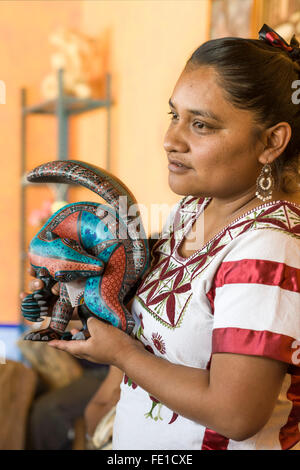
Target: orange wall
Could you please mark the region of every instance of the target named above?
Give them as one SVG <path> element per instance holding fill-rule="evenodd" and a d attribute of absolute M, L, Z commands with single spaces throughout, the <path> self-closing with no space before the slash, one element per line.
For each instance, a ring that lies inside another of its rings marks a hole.
<path fill-rule="evenodd" d="M 32 103 L 40 100 L 39 87 L 43 76 L 49 72 L 50 47 L 48 43 L 48 35 L 58 26 L 76 28 L 85 33 L 105 38 L 109 60 L 107 68 L 112 75 L 114 105 L 112 113 L 112 160 L 111 170 L 128 185 L 140 203 L 149 208 L 151 203 L 173 204 L 179 198 L 168 189 L 166 157 L 162 146 L 164 134 L 168 125 L 168 101 L 176 80 L 189 56 L 196 47 L 207 38 L 207 28 L 209 12 L 209 0 L 127 0 L 5 1 L 0 1 L 0 77 L 7 85 L 6 105 L 0 105 L 2 181 L 0 188 L 1 225 L 0 316 L 0 323 L 18 322 L 19 318 L 19 242 L 20 220 L 19 216 L 20 164 L 20 87 L 25 86 L 30 88 L 29 98 Z M 86 160 L 101 166 L 105 161 L 105 112 L 95 111 L 85 116 L 74 118 L 71 127 L 71 158 Z M 30 117 L 28 129 L 28 143 L 29 167 L 56 158 L 56 123 L 52 117 Z M 29 210 L 40 205 L 43 198 L 49 197 L 49 190 L 35 192 L 32 188 L 29 193 Z M 72 199 L 85 198 L 80 191 L 72 191 Z"/>
<path fill-rule="evenodd" d="M 109 67 L 112 73 L 113 96 L 116 104 L 112 111 L 112 171 L 131 188 L 139 202 L 148 205 L 152 203 L 173 203 L 179 198 L 169 190 L 167 182 L 167 161 L 163 148 L 163 138 L 169 122 L 168 111 L 168 102 L 177 79 L 191 53 L 207 38 L 209 0 L 151 0 L 129 1 L 124 0 L 98 1 L 88 0 L 83 3 L 82 28 L 86 33 L 97 35 L 102 31 L 107 31 L 110 53 L 110 62 Z M 83 116 L 80 129 L 80 151 L 83 156 L 93 129 L 97 128 L 97 122 Z"/>
<path fill-rule="evenodd" d="M 72 27 L 79 27 L 81 16 L 81 2 L 68 0 L 63 2 L 43 1 L 0 1 L 0 79 L 6 83 L 6 104 L 0 106 L 1 183 L 0 188 L 1 239 L 0 260 L 0 296 L 1 300 L 0 313 L 0 323 L 13 323 L 19 321 L 19 273 L 20 193 L 20 88 L 24 86 L 29 88 L 31 102 L 40 101 L 39 89 L 42 78 L 49 70 L 50 48 L 48 42 L 48 36 L 58 25 L 63 24 Z M 29 119 L 28 138 L 28 144 L 29 166 L 56 158 L 56 128 L 54 120 L 49 117 L 34 117 Z M 36 205 L 41 201 L 35 201 Z"/>

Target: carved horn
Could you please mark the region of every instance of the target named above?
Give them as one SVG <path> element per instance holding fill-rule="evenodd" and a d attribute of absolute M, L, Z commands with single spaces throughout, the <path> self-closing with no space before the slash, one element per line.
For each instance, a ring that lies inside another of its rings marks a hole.
<path fill-rule="evenodd" d="M 57 161 L 48 162 L 37 167 L 29 172 L 27 176 L 28 181 L 43 183 L 41 182 L 74 184 L 84 186 L 97 194 L 107 202 L 114 207 L 117 212 L 119 212 L 119 196 L 127 196 L 127 208 L 137 203 L 136 199 L 127 187 L 121 181 L 106 170 L 84 162 L 75 160 L 55 160 Z"/>

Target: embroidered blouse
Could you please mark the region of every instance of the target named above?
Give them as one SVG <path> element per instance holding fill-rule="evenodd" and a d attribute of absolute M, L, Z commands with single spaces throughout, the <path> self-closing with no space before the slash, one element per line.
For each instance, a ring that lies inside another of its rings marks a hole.
<path fill-rule="evenodd" d="M 135 334 L 149 351 L 173 363 L 209 370 L 212 354 L 222 352 L 269 357 L 289 364 L 273 414 L 266 424 L 257 434 L 246 440 L 237 442 L 227 438 L 208 428 L 175 413 L 125 376 L 121 386 L 121 397 L 117 407 L 114 426 L 113 449 L 165 449 L 214 450 L 239 449 L 243 450 L 300 449 L 300 205 L 284 201 L 272 201 L 249 211 L 228 225 L 201 248 L 187 258 L 182 258 L 178 252 L 179 246 L 197 217 L 201 217 L 211 198 L 198 198 L 189 196 L 182 199 L 172 210 L 161 237 L 154 246 L 151 268 L 144 277 L 133 302 L 132 309 L 136 323 Z"/>

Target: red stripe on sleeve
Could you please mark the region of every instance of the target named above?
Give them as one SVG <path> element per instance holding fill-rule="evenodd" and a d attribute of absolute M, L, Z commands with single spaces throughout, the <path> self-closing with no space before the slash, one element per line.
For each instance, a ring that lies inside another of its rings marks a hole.
<path fill-rule="evenodd" d="M 221 287 L 225 284 L 240 283 L 254 283 L 274 286 L 278 286 L 284 289 L 296 292 L 300 292 L 300 269 L 295 268 L 282 263 L 267 260 L 245 259 L 244 260 L 228 262 L 223 262 L 220 267 L 215 278 L 215 287 Z"/>
<path fill-rule="evenodd" d="M 206 294 L 211 306 L 212 314 L 214 314 L 214 301 L 216 292 L 216 288 L 219 288 L 227 284 L 260 284 L 280 287 L 282 289 L 300 293 L 300 269 L 295 268 L 282 263 L 265 260 L 249 259 L 239 260 L 240 261 L 223 262 L 217 272 L 210 290 Z"/>
<path fill-rule="evenodd" d="M 277 360 L 299 366 L 299 361 L 296 353 L 300 346 L 300 343 L 293 338 L 288 336 L 271 332 L 265 330 L 261 331 L 238 328 L 229 327 L 227 328 L 217 328 L 213 330 L 212 343 L 212 354 L 217 353 L 227 353 L 242 354 L 268 357 Z"/>
<path fill-rule="evenodd" d="M 229 439 L 206 427 L 201 450 L 227 450 L 228 445 L 229 443 Z"/>

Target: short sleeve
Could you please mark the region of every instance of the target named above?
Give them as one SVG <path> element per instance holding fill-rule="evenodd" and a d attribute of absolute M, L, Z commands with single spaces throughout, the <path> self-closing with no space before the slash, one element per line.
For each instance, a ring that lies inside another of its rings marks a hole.
<path fill-rule="evenodd" d="M 234 247 L 224 258 L 215 275 L 212 287 L 208 295 L 212 307 L 213 319 L 212 354 L 220 352 L 262 356 L 282 361 L 292 365 L 300 366 L 300 237 L 292 233 L 269 229 L 257 229 L 245 233 L 236 238 Z"/>

